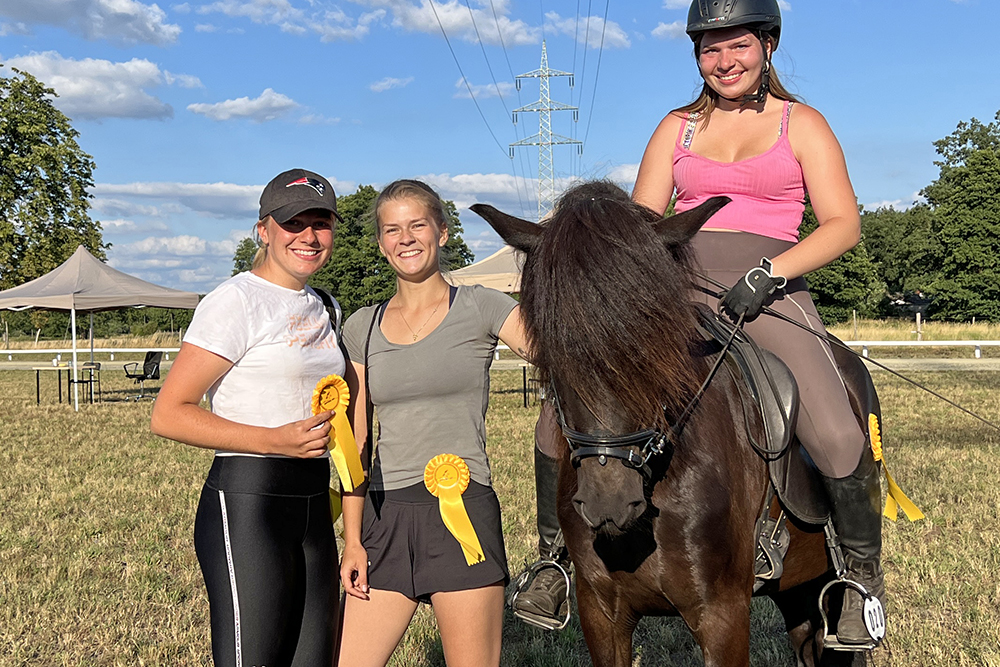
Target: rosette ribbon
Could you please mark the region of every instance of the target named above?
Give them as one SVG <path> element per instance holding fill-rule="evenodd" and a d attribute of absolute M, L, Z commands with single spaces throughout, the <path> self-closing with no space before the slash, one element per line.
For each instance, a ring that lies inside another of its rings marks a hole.
<path fill-rule="evenodd" d="M 877 416 L 869 413 L 869 435 L 874 458 L 876 462 L 881 461 L 888 488 L 883 515 L 895 522 L 898 516 L 898 510 L 902 509 L 906 517 L 911 521 L 923 519 L 924 515 L 906 495 L 891 476 L 887 468 L 882 447 L 880 428 Z"/>
<path fill-rule="evenodd" d="M 453 454 L 442 454 L 435 457 L 426 465 L 424 473 L 424 483 L 429 492 L 439 499 L 439 511 L 446 527 L 461 545 L 468 566 L 486 561 L 483 550 L 465 507 L 462 496 L 470 482 L 470 471 L 463 459 Z"/>
<path fill-rule="evenodd" d="M 331 444 L 330 453 L 344 491 L 352 491 L 364 481 L 364 473 L 354 436 L 347 416 L 350 394 L 346 381 L 338 375 L 329 375 L 319 381 L 313 393 L 311 409 L 314 415 L 327 410 L 333 410 L 334 414 L 331 420 Z"/>

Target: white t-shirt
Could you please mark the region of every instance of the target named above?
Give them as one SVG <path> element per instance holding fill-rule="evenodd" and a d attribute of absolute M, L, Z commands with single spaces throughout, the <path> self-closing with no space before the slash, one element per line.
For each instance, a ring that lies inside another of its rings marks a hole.
<path fill-rule="evenodd" d="M 213 413 L 235 422 L 254 426 L 275 427 L 310 417 L 313 390 L 320 379 L 331 374 L 344 375 L 346 364 L 329 317 L 319 296 L 310 287 L 297 291 L 282 287 L 247 272 L 238 274 L 220 285 L 200 302 L 184 338 L 185 342 L 222 356 L 235 365 L 208 390 Z M 219 451 L 222 456 L 235 453 Z"/>

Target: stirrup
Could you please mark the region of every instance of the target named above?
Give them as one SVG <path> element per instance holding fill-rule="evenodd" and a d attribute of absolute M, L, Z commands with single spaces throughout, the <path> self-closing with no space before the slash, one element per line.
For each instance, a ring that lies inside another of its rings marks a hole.
<path fill-rule="evenodd" d="M 566 567 L 554 559 L 542 559 L 532 564 L 513 581 L 511 591 L 507 599 L 507 604 L 511 609 L 515 617 L 532 626 L 547 630 L 562 630 L 567 626 L 571 617 L 570 593 L 571 577 Z M 555 567 L 562 575 L 566 584 L 567 599 L 565 616 L 561 620 L 524 611 L 517 608 L 516 601 L 520 594 L 528 589 L 537 576 L 539 572 L 549 567 Z"/>
<path fill-rule="evenodd" d="M 861 652 L 871 651 L 880 645 L 886 633 L 885 611 L 880 600 L 869 592 L 864 585 L 847 577 L 847 570 L 839 540 L 830 520 L 825 525 L 826 541 L 837 576 L 823 587 L 818 597 L 818 604 L 823 623 L 823 642 L 824 648 L 836 651 Z M 864 601 L 862 613 L 864 623 L 870 637 L 870 641 L 858 644 L 847 644 L 840 641 L 835 632 L 830 632 L 828 617 L 823 603 L 833 586 L 842 586 L 853 589 L 859 593 Z"/>

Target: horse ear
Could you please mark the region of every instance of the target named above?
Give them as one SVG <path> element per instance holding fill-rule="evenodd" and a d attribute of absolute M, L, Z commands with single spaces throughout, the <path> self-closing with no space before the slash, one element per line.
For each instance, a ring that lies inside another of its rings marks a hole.
<path fill-rule="evenodd" d="M 710 217 L 732 200 L 727 196 L 717 196 L 710 199 L 693 209 L 664 218 L 655 224 L 654 229 L 664 242 L 668 244 L 675 244 L 689 241 Z"/>
<path fill-rule="evenodd" d="M 523 252 L 528 253 L 535 249 L 540 241 L 543 230 L 539 225 L 504 213 L 492 206 L 484 204 L 473 204 L 470 209 L 486 220 L 495 231 L 503 238 L 506 243 Z"/>

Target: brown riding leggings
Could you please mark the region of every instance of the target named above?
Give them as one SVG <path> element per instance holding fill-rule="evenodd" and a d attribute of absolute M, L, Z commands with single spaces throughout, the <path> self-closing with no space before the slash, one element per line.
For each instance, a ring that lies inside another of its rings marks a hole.
<path fill-rule="evenodd" d="M 847 393 L 828 344 L 815 336 L 775 317 L 763 314 L 743 326 L 758 345 L 776 354 L 790 369 L 798 384 L 800 403 L 796 434 L 822 473 L 827 477 L 838 478 L 846 477 L 855 471 L 867 441 L 852 411 Z M 794 245 L 794 243 L 742 232 L 701 231 L 692 240 L 697 266 L 705 274 L 730 288 L 751 268 L 758 265 L 762 257 L 773 258 Z M 778 291 L 769 307 L 818 331 L 825 330 L 802 277 L 789 282 L 785 289 Z M 695 298 L 717 311 L 718 299 L 696 290 Z M 717 286 L 704 285 L 715 293 L 721 290 Z"/>

